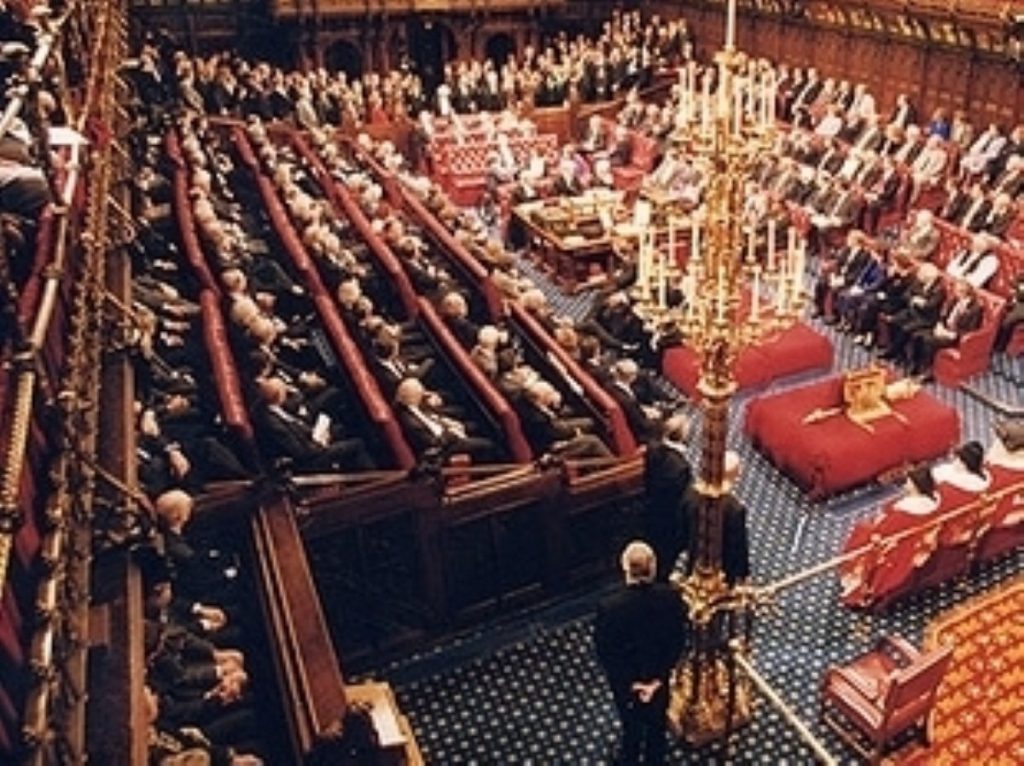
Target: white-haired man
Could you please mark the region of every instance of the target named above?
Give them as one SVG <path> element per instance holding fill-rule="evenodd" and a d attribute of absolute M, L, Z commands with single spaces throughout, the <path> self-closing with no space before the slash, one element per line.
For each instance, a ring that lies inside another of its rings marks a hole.
<path fill-rule="evenodd" d="M 646 542 L 634 541 L 627 545 L 621 557 L 624 586 L 600 603 L 596 620 L 594 638 L 597 655 L 610 685 L 623 728 L 622 748 L 617 762 L 628 764 L 664 762 L 666 747 L 665 734 L 670 675 L 686 645 L 689 632 L 689 616 L 681 598 L 669 585 L 655 582 L 657 563 L 655 553 Z"/>

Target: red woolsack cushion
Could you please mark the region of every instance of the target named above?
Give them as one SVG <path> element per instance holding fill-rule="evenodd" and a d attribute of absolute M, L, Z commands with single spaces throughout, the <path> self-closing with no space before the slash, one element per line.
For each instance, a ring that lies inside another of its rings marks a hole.
<path fill-rule="evenodd" d="M 911 399 L 893 404 L 894 414 L 872 421 L 869 428 L 860 426 L 840 413 L 814 423 L 804 423 L 804 417 L 815 410 L 835 407 L 842 402 L 842 375 L 825 380 L 780 393 L 761 396 L 748 404 L 744 428 L 754 443 L 782 471 L 815 497 L 827 496 L 873 480 L 885 472 L 914 463 L 929 461 L 943 455 L 960 440 L 960 424 L 958 412 L 922 389 Z"/>

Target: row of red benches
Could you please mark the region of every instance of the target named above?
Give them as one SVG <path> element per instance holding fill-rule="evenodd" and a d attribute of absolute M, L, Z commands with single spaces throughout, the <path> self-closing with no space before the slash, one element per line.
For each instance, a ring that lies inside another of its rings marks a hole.
<path fill-rule="evenodd" d="M 433 157 L 433 178 L 457 204 L 467 206 L 477 204 L 487 184 L 491 158 L 496 149 L 496 143 L 488 141 L 470 141 L 460 144 L 446 144 L 438 148 Z M 528 162 L 532 151 L 543 157 L 554 155 L 558 148 L 557 136 L 553 134 L 541 134 L 531 137 L 514 137 L 509 139 L 509 146 L 521 167 Z"/>
<path fill-rule="evenodd" d="M 878 515 L 855 526 L 844 544 L 843 553 L 858 553 L 840 568 L 843 602 L 849 606 L 880 609 L 900 599 L 946 582 L 966 573 L 974 566 L 996 559 L 1024 543 L 1024 480 L 1020 472 L 992 466 L 990 486 L 984 493 L 974 495 L 940 484 L 940 504 L 931 514 L 918 516 L 887 507 Z"/>
<path fill-rule="evenodd" d="M 337 311 L 333 298 L 324 286 L 317 268 L 307 253 L 286 212 L 270 180 L 263 174 L 249 141 L 241 129 L 234 129 L 232 138 L 243 161 L 256 176 L 263 202 L 272 223 L 313 301 L 321 323 L 331 342 L 335 353 L 343 365 L 369 419 L 384 437 L 396 466 L 403 469 L 411 468 L 417 462 L 388 403 L 382 394 L 376 380 L 363 363 L 358 347 L 349 334 Z"/>
<path fill-rule="evenodd" d="M 423 204 L 416 196 L 359 149 L 351 147 L 360 163 L 373 171 L 377 179 L 389 193 L 391 202 L 406 211 L 417 224 L 431 237 L 453 266 L 470 276 L 472 283 L 487 305 L 492 321 L 499 322 L 508 317 L 551 366 L 551 371 L 565 377 L 570 389 L 581 392 L 580 400 L 602 425 L 607 441 L 616 455 L 627 458 L 636 452 L 636 441 L 618 404 L 550 335 L 530 314 L 517 304 L 505 302 L 486 269 Z"/>

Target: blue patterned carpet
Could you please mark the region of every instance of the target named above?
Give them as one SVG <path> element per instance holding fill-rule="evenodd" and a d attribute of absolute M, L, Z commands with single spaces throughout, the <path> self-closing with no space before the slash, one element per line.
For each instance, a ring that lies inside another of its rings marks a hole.
<path fill-rule="evenodd" d="M 401 708 L 409 717 L 426 758 L 432 764 L 477 763 L 592 764 L 609 763 L 619 731 L 612 700 L 592 651 L 590 610 L 613 583 L 609 583 L 545 609 L 508 616 L 384 666 L 369 669 L 365 675 L 389 680 L 396 688 Z M 836 577 L 828 573 L 787 591 L 781 598 L 778 613 L 761 615 L 755 625 L 753 663 L 842 762 L 850 762 L 850 753 L 817 722 L 818 687 L 825 668 L 865 650 L 881 632 L 898 632 L 917 643 L 927 622 L 955 603 L 1003 582 L 1024 570 L 1024 552 L 1019 551 L 970 577 L 898 604 L 885 615 L 860 615 L 839 607 Z M 752 449 L 741 433 L 745 404 L 756 392 L 737 399 L 729 442 L 746 460 L 738 492 L 749 507 L 755 580 L 769 582 L 835 555 L 852 525 L 897 492 L 894 487 L 868 487 L 820 504 L 809 504 L 791 483 Z M 675 763 L 797 764 L 814 762 L 809 751 L 764 699 L 757 699 L 752 723 L 736 732 L 729 743 L 691 752 L 676 744 L 670 756 Z M 934 386 L 929 388 L 961 412 L 964 437 L 989 442 L 994 410 L 967 393 Z M 971 382 L 982 392 L 1018 406 L 1023 403 L 1024 361 L 998 360 L 993 371 Z M 830 329 L 819 325 L 835 343 L 837 369 L 863 366 L 870 355 Z M 586 309 L 590 296 L 563 297 L 545 285 L 556 310 L 577 316 Z M 806 382 L 807 378 L 778 385 L 774 390 Z"/>

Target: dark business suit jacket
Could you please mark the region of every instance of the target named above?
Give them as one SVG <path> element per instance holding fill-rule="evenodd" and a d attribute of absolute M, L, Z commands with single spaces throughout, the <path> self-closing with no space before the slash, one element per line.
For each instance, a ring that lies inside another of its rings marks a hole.
<path fill-rule="evenodd" d="M 594 636 L 596 652 L 615 695 L 621 698 L 629 697 L 633 683 L 661 679 L 665 684 L 687 643 L 689 631 L 689 621 L 687 611 L 678 593 L 667 584 L 650 583 L 625 586 L 599 604 Z"/>
<path fill-rule="evenodd" d="M 645 455 L 644 473 L 646 497 L 644 512 L 644 535 L 657 554 L 659 578 L 667 576 L 671 571 L 679 552 L 690 545 L 686 536 L 690 529 L 683 519 L 684 502 L 692 480 L 692 470 L 687 458 L 676 449 L 660 442 L 649 445 Z"/>
<path fill-rule="evenodd" d="M 611 396 L 620 406 L 634 436 L 640 441 L 648 441 L 654 437 L 654 425 L 643 409 L 635 394 L 631 394 L 613 382 L 607 389 Z"/>
<path fill-rule="evenodd" d="M 750 577 L 750 558 L 749 537 L 747 527 L 747 508 L 731 494 L 723 498 L 722 523 L 722 538 L 721 561 L 726 580 L 730 585 Z M 692 571 L 697 559 L 697 515 L 702 499 L 692 488 L 688 493 L 684 510 L 684 520 L 688 526 L 686 533 L 689 546 L 688 570 Z"/>

